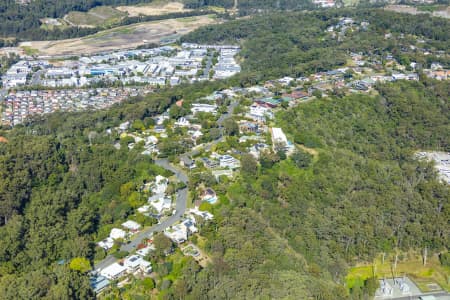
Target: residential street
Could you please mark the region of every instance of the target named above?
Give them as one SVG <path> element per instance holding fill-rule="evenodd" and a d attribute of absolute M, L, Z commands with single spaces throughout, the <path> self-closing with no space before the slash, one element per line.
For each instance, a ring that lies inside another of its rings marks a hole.
<path fill-rule="evenodd" d="M 185 188 L 177 192 L 176 208 L 176 213 L 165 220 L 159 224 L 157 224 L 139 233 L 134 236 L 130 243 L 124 244 L 121 248 L 122 251 L 126 251 L 130 252 L 136 248 L 138 244 L 140 244 L 142 240 L 150 236 L 156 232 L 161 232 L 175 223 L 181 219 L 186 210 L 187 202 L 188 189 Z M 188 181 L 188 177 L 186 173 L 182 170 L 177 169 L 170 164 L 167 159 L 157 159 L 154 163 L 168 170 L 172 171 L 179 180 L 185 183 Z M 109 255 L 103 260 L 94 266 L 96 270 L 102 269 L 112 264 L 118 260 L 113 255 Z"/>
<path fill-rule="evenodd" d="M 189 189 L 185 188 L 177 192 L 177 199 L 175 209 L 176 210 L 175 214 L 169 217 L 160 223 L 153 226 L 133 236 L 131 242 L 122 246 L 120 250 L 130 252 L 136 248 L 138 244 L 140 244 L 142 240 L 150 236 L 156 232 L 161 232 L 181 219 L 186 210 L 188 190 Z M 186 172 L 171 165 L 167 159 L 157 159 L 154 163 L 174 173 L 178 180 L 187 184 L 188 180 L 188 176 Z M 239 103 L 238 101 L 234 101 L 228 106 L 227 113 L 220 116 L 217 122 L 220 128 L 225 120 L 231 116 L 234 109 Z M 95 266 L 95 269 L 102 269 L 117 261 L 116 257 L 110 255 Z M 223 134 L 220 138 L 204 145 L 204 150 L 210 150 L 211 146 L 223 140 Z M 193 150 L 190 152 L 183 155 L 191 156 L 196 154 L 199 150 Z"/>

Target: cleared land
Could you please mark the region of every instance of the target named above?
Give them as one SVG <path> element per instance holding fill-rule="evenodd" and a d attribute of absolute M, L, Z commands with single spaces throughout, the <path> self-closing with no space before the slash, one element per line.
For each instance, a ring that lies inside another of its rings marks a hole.
<path fill-rule="evenodd" d="M 132 6 L 120 6 L 115 8 L 122 12 L 128 13 L 128 16 L 132 17 L 140 15 L 162 15 L 172 13 L 176 13 L 192 11 L 191 9 L 185 9 L 183 3 L 177 2 L 171 2 L 167 3 L 155 3 L 142 5 Z"/>
<path fill-rule="evenodd" d="M 450 18 L 450 6 L 446 6 L 436 7 L 435 8 L 432 12 L 424 10 L 420 10 L 416 7 L 405 5 L 389 5 L 385 7 L 385 9 L 386 10 L 392 11 L 400 13 L 406 13 L 414 15 L 421 14 L 430 14 L 435 17 L 437 17 Z"/>
<path fill-rule="evenodd" d="M 126 13 L 113 8 L 108 6 L 99 6 L 92 9 L 87 12 L 71 12 L 64 17 L 64 20 L 68 22 L 71 26 L 93 27 L 107 25 L 114 23 L 118 21 L 127 15 Z"/>
<path fill-rule="evenodd" d="M 422 292 L 428 292 L 442 289 L 450 291 L 450 269 L 446 268 L 441 265 L 437 256 L 430 256 L 425 267 L 422 262 L 422 258 L 418 254 L 409 253 L 406 254 L 407 258 L 398 262 L 395 276 L 400 276 L 407 275 L 415 282 Z M 361 265 L 350 269 L 346 279 L 348 288 L 354 286 L 357 282 L 361 282 L 366 279 L 372 276 L 374 272 L 378 279 L 392 277 L 392 267 L 394 259 L 394 255 L 386 256 L 384 263 L 382 263 L 381 256 L 374 261 L 375 268 L 374 270 L 372 265 Z"/>
<path fill-rule="evenodd" d="M 80 38 L 55 41 L 33 41 L 20 43 L 20 47 L 27 47 L 27 49 L 32 49 L 42 56 L 59 56 L 74 55 L 91 54 L 109 51 L 134 48 L 140 45 L 151 43 L 158 43 L 162 40 L 182 35 L 192 31 L 204 25 L 217 23 L 216 19 L 206 15 L 204 16 L 198 16 L 194 18 L 187 18 L 169 19 L 160 21 L 148 22 L 119 27 L 112 29 L 99 32 L 95 34 Z"/>

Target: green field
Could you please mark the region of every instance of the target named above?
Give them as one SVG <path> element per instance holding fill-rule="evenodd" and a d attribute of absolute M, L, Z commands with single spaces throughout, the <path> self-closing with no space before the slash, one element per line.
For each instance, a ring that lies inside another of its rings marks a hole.
<path fill-rule="evenodd" d="M 417 9 L 420 11 L 424 11 L 433 12 L 443 10 L 444 10 L 448 7 L 445 5 L 438 5 L 432 4 L 434 5 L 421 5 L 417 6 Z"/>
<path fill-rule="evenodd" d="M 344 0 L 343 2 L 345 7 L 352 6 L 356 6 L 359 2 L 359 0 Z"/>
<path fill-rule="evenodd" d="M 126 16 L 127 14 L 108 6 L 99 6 L 92 9 L 87 12 L 70 12 L 67 16 L 66 14 L 65 20 L 74 25 L 81 26 L 90 26 L 94 27 L 99 26 L 107 26 L 116 23 Z"/>
<path fill-rule="evenodd" d="M 430 257 L 426 265 L 423 265 L 421 257 L 413 254 L 407 254 L 408 257 L 398 261 L 395 276 L 401 276 L 406 275 L 410 277 L 424 293 L 431 291 L 428 285 L 431 284 L 437 284 L 444 290 L 450 291 L 450 269 L 446 268 L 441 265 L 437 256 Z M 392 265 L 395 258 L 391 255 L 386 257 L 383 264 L 382 261 L 381 256 L 377 257 L 373 265 L 362 265 L 350 269 L 346 279 L 347 287 L 350 288 L 359 283 L 373 276 L 374 273 L 377 278 L 392 277 Z"/>

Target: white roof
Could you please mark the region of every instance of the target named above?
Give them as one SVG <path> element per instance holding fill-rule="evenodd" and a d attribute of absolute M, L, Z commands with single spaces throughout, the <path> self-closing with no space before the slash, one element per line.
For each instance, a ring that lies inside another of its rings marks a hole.
<path fill-rule="evenodd" d="M 140 206 L 137 210 L 139 211 L 137 212 L 144 213 L 145 213 L 149 211 L 150 206 L 149 205 L 145 205 L 141 207 Z"/>
<path fill-rule="evenodd" d="M 147 256 L 150 252 L 151 251 L 155 250 L 155 248 L 152 244 L 151 246 L 148 246 L 144 248 L 137 250 L 136 253 L 137 254 L 143 257 Z"/>
<path fill-rule="evenodd" d="M 126 234 L 126 232 L 124 230 L 116 228 L 114 228 L 111 230 L 110 237 L 113 239 L 125 238 Z"/>
<path fill-rule="evenodd" d="M 288 142 L 287 139 L 284 133 L 281 128 L 277 128 L 273 127 L 272 129 L 272 133 L 274 142 L 278 142 L 285 143 L 287 146 Z"/>
<path fill-rule="evenodd" d="M 112 238 L 108 237 L 104 240 L 99 242 L 98 245 L 100 247 L 105 249 L 106 250 L 107 250 L 113 247 L 114 243 L 114 240 Z"/>
<path fill-rule="evenodd" d="M 126 268 L 117 263 L 115 263 L 111 265 L 100 271 L 100 274 L 105 277 L 109 279 L 113 279 L 121 274 L 126 271 Z"/>
<path fill-rule="evenodd" d="M 127 257 L 124 261 L 124 266 L 128 268 L 133 268 L 133 269 L 139 266 L 143 260 L 141 256 L 135 255 L 134 255 Z"/>
<path fill-rule="evenodd" d="M 170 198 L 166 197 L 160 197 L 160 198 L 154 201 L 150 202 L 150 203 L 155 209 L 158 213 L 160 213 L 165 209 L 170 209 L 172 202 Z"/>
<path fill-rule="evenodd" d="M 141 225 L 134 221 L 130 220 L 127 221 L 123 223 L 122 224 L 123 227 L 128 229 L 131 230 L 138 230 L 141 226 Z"/>

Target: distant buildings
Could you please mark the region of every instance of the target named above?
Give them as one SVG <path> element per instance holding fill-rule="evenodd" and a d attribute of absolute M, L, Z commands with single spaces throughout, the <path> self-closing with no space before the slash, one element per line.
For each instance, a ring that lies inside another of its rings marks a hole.
<path fill-rule="evenodd" d="M 122 101 L 130 96 L 137 96 L 137 92 L 123 93 L 117 89 L 109 88 L 104 95 L 76 89 L 100 84 L 146 85 L 151 86 L 177 85 L 183 82 L 192 82 L 209 79 L 207 72 L 214 71 L 214 79 L 223 79 L 238 73 L 241 69 L 234 58 L 240 50 L 239 46 L 231 46 L 183 44 L 181 49 L 169 46 L 165 46 L 151 49 L 141 49 L 122 51 L 98 55 L 81 57 L 75 61 L 71 60 L 59 61 L 57 66 L 43 60 L 20 61 L 12 66 L 1 79 L 4 89 L 19 89 L 25 86 L 35 86 L 53 88 L 66 88 L 66 90 L 54 91 L 13 92 L 8 95 L 5 105 L 5 111 L 2 115 L 2 124 L 14 126 L 23 122 L 31 115 L 39 115 L 60 110 L 75 111 L 89 109 L 100 109 Z M 208 60 L 209 50 L 218 53 L 217 64 L 213 65 L 204 65 L 201 61 Z M 193 111 L 203 111 L 215 113 L 215 109 L 200 105 Z M 125 87 L 122 91 L 131 90 Z M 138 90 L 149 90 L 146 88 Z"/>
<path fill-rule="evenodd" d="M 192 106 L 191 111 L 194 115 L 200 112 L 216 114 L 217 112 L 217 106 L 215 105 L 199 103 L 193 103 Z"/>

